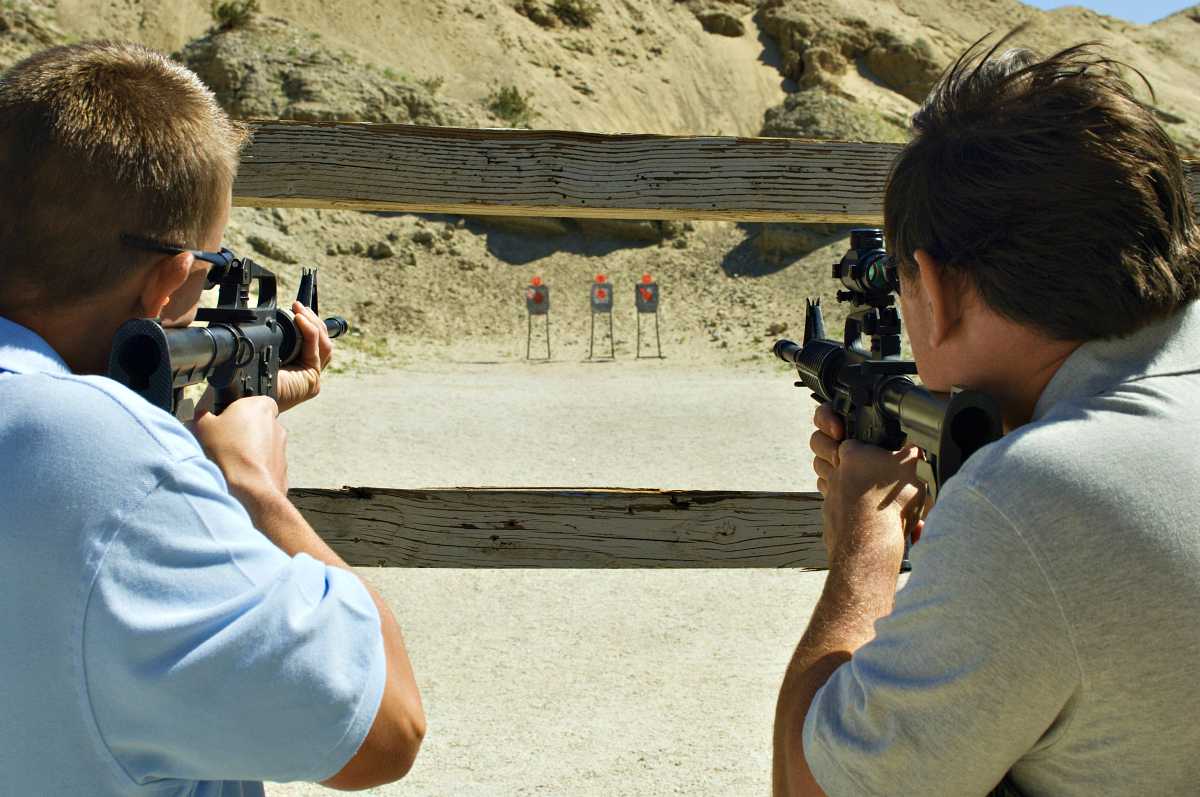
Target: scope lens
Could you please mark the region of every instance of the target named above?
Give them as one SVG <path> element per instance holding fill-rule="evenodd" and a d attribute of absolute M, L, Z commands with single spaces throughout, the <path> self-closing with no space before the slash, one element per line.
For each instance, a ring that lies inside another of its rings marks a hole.
<path fill-rule="evenodd" d="M 860 262 L 861 272 L 861 291 L 868 293 L 884 293 L 892 291 L 895 287 L 892 283 L 889 266 L 890 262 L 889 256 L 883 250 L 876 250 L 866 254 Z"/>
<path fill-rule="evenodd" d="M 868 264 L 866 272 L 866 281 L 868 285 L 874 289 L 879 289 L 886 288 L 887 284 L 887 279 L 879 259 L 876 259 Z"/>

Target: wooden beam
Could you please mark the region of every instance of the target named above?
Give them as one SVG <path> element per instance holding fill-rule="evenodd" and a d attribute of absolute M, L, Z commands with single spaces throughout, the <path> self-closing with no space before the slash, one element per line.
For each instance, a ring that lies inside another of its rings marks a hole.
<path fill-rule="evenodd" d="M 879 218 L 882 183 L 898 145 L 721 137 L 678 137 L 511 130 L 481 130 L 395 125 L 269 122 L 256 125 L 253 141 L 244 156 L 234 195 L 238 205 L 343 208 L 402 211 L 595 218 L 871 222 Z"/>
<path fill-rule="evenodd" d="M 821 501 L 820 494 L 635 490 L 510 489 L 462 489 L 410 490 L 347 488 L 340 490 L 293 489 L 289 496 L 326 542 L 353 566 L 479 568 L 826 568 L 827 562 L 821 535 Z"/>
<path fill-rule="evenodd" d="M 595 218 L 821 222 L 880 224 L 884 182 L 899 144 L 706 136 L 608 135 L 571 132 L 450 128 L 352 123 L 271 121 L 255 123 L 253 141 L 245 153 L 234 192 L 237 206 L 333 208 L 417 212 Z M 1194 197 L 1200 207 L 1200 162 L 1187 163 Z"/>

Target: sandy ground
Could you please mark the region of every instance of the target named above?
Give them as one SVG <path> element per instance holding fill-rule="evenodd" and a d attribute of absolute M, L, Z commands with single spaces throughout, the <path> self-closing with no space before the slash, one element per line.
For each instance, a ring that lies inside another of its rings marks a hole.
<path fill-rule="evenodd" d="M 584 795 L 763 794 L 769 789 L 771 717 L 781 673 L 824 584 L 824 574 L 793 571 L 502 571 L 361 569 L 381 590 L 402 622 L 426 706 L 430 731 L 415 769 L 403 782 L 370 793 L 388 795 Z M 812 490 L 814 479 L 804 453 L 811 403 L 782 370 L 692 368 L 681 355 L 665 361 L 531 365 L 521 362 L 411 366 L 386 374 L 333 377 L 317 400 L 288 414 L 292 482 L 296 486 L 570 485 Z M 327 793 L 316 785 L 271 785 L 272 796 Z"/>
<path fill-rule="evenodd" d="M 289 483 L 298 487 L 591 486 L 758 490 L 812 490 L 816 482 L 806 452 L 813 406 L 807 392 L 793 388 L 794 374 L 764 355 L 762 367 L 720 368 L 690 364 L 700 355 L 667 350 L 670 359 L 582 362 L 574 359 L 543 364 L 517 362 L 449 362 L 406 366 L 394 372 L 353 376 L 339 375 L 327 381 L 319 398 L 284 415 L 290 442 Z"/>

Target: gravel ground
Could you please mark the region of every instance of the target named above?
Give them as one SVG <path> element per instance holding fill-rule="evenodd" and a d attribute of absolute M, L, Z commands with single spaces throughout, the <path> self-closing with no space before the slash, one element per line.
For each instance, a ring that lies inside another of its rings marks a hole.
<path fill-rule="evenodd" d="M 766 570 L 620 571 L 359 570 L 378 586 L 401 620 L 425 702 L 430 731 L 416 767 L 405 781 L 369 793 L 439 795 L 743 795 L 768 792 L 772 709 L 783 670 L 824 583 L 824 573 Z M 781 369 L 690 369 L 688 356 L 669 360 L 599 364 L 453 363 L 409 367 L 387 374 L 334 377 L 317 400 L 288 414 L 292 484 L 299 486 L 364 485 L 402 487 L 463 485 L 616 486 L 812 490 L 814 478 L 804 455 L 811 404 Z M 326 790 L 307 784 L 270 785 L 270 795 L 316 795 Z"/>

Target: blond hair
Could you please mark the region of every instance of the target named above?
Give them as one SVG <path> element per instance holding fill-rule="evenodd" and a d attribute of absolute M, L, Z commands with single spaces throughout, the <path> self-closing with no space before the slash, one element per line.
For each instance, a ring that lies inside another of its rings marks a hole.
<path fill-rule="evenodd" d="M 240 151 L 248 137 L 246 127 L 228 118 L 210 91 L 192 71 L 145 47 L 131 43 L 93 42 L 49 49 L 18 63 L 0 78 L 0 313 L 34 303 L 77 301 L 120 284 L 145 257 L 121 244 L 121 235 L 130 234 L 194 249 L 217 220 L 236 172 Z"/>

